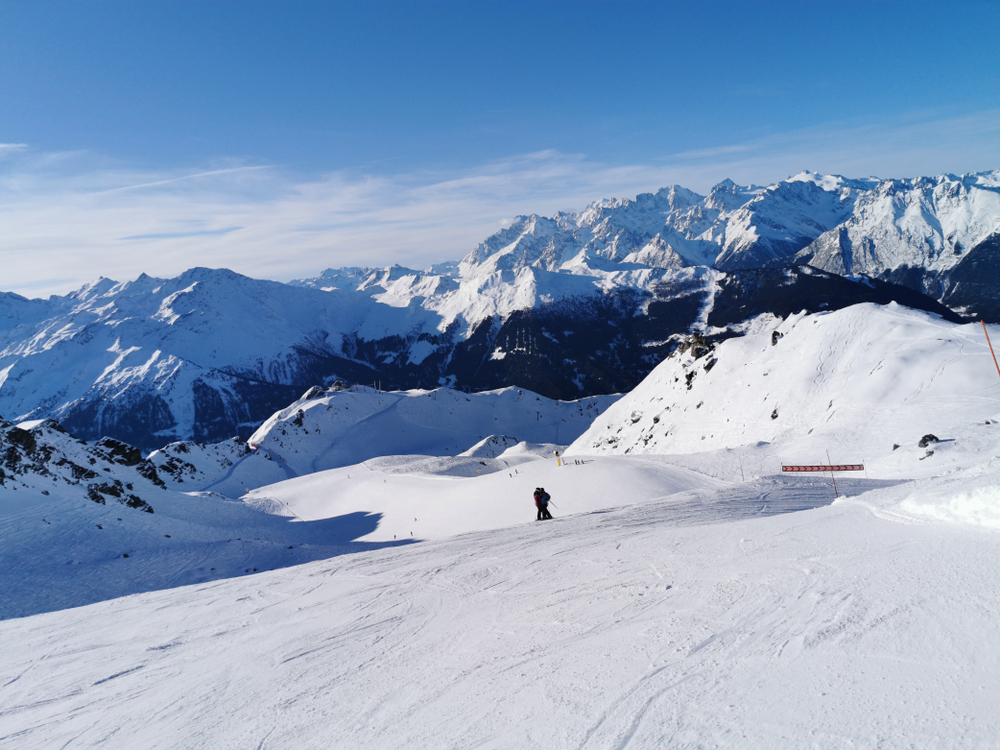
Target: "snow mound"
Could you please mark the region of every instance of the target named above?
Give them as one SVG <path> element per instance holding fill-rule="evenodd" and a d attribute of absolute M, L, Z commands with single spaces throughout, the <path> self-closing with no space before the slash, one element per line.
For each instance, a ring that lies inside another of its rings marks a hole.
<path fill-rule="evenodd" d="M 701 473 L 654 458 L 634 461 L 608 457 L 579 464 L 560 464 L 550 453 L 547 461 L 534 457 L 508 467 L 502 459 L 391 457 L 373 460 L 361 465 L 326 471 L 264 487 L 249 494 L 248 503 L 267 497 L 304 522 L 361 514 L 378 514 L 378 526 L 357 541 L 380 542 L 402 539 L 441 539 L 463 533 L 517 525 L 533 519 L 535 510 L 532 497 L 533 489 L 543 485 L 552 496 L 555 516 L 594 512 L 622 506 L 646 503 L 693 490 L 715 490 L 726 484 Z"/>
<path fill-rule="evenodd" d="M 460 456 L 477 457 L 495 458 L 509 449 L 517 445 L 519 441 L 515 438 L 503 435 L 491 435 L 478 443 L 468 450 L 461 453 Z"/>
<path fill-rule="evenodd" d="M 873 510 L 878 516 L 897 521 L 913 523 L 933 523 L 977 527 L 990 530 L 1000 530 L 1000 461 L 991 458 L 982 464 L 950 472 L 945 475 L 920 482 L 910 482 L 890 490 L 875 491 L 857 500 Z"/>
<path fill-rule="evenodd" d="M 996 485 L 996 477 L 992 477 L 990 482 L 974 486 L 968 486 L 950 489 L 917 491 L 909 495 L 900 502 L 898 507 L 902 512 L 941 521 L 970 524 L 1000 530 L 1000 489 Z"/>
<path fill-rule="evenodd" d="M 567 449 L 566 445 L 551 443 L 534 443 L 527 441 L 522 441 L 511 447 L 504 452 L 501 457 L 508 460 L 531 457 L 536 458 L 552 458 L 557 451 L 561 453 Z"/>

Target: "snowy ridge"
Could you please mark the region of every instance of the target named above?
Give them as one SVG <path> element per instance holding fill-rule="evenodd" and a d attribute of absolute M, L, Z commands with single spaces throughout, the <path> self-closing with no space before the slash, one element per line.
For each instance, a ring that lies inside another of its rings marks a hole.
<path fill-rule="evenodd" d="M 857 200 L 849 218 L 823 234 L 801 252 L 800 259 L 821 268 L 845 275 L 854 274 L 882 278 L 903 267 L 921 269 L 938 275 L 957 266 L 974 247 L 1000 231 L 1000 170 L 959 176 L 942 175 L 932 178 L 881 181 Z"/>
<path fill-rule="evenodd" d="M 754 321 L 742 337 L 678 352 L 659 365 L 642 384 L 601 415 L 570 449 L 570 455 L 667 455 L 721 452 L 717 462 L 724 477 L 740 476 L 737 453 L 747 459 L 742 471 L 748 476 L 780 473 L 782 464 L 826 464 L 828 450 L 836 463 L 865 463 L 869 476 L 887 478 L 931 476 L 981 460 L 1000 440 L 1000 425 L 995 423 L 1000 384 L 981 326 L 974 324 L 959 325 L 896 305 L 879 306 L 864 304 L 826 314 L 796 315 L 784 320 L 764 316 Z M 928 433 L 943 441 L 923 448 L 917 443 Z"/>
<path fill-rule="evenodd" d="M 232 441 L 210 446 L 178 442 L 148 456 L 173 489 L 207 489 L 237 498 L 247 491 L 288 479 L 367 462 L 385 456 L 406 456 L 394 462 L 392 473 L 415 470 L 418 459 L 453 457 L 448 461 L 435 461 L 428 472 L 474 476 L 506 468 L 508 463 L 484 463 L 480 459 L 495 458 L 520 441 L 552 444 L 554 449 L 570 444 L 585 431 L 595 417 L 611 406 L 620 396 L 596 396 L 572 402 L 553 401 L 523 389 L 508 388 L 498 391 L 467 394 L 452 390 L 380 392 L 362 385 L 325 390 L 317 388 L 270 417 L 244 444 Z M 494 434 L 500 427 L 517 437 L 499 437 Z"/>

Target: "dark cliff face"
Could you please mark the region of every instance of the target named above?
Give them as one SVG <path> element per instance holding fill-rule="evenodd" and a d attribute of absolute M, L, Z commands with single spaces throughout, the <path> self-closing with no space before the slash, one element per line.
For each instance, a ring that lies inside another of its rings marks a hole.
<path fill-rule="evenodd" d="M 902 265 L 882 272 L 878 277 L 877 281 L 912 290 L 919 296 L 898 299 L 899 303 L 920 309 L 929 309 L 921 306 L 925 296 L 937 301 L 950 310 L 969 318 L 980 319 L 990 323 L 1000 323 L 1000 234 L 994 234 L 973 247 L 958 264 L 945 271 L 930 270 L 921 266 Z M 845 251 L 845 244 L 850 244 L 843 230 L 840 237 L 840 250 Z M 807 262 L 814 256 L 800 254 L 795 258 L 800 262 Z M 824 267 L 830 268 L 830 257 L 823 259 Z M 845 254 L 849 266 L 850 254 L 849 247 Z M 961 251 L 961 246 L 956 244 L 955 252 Z"/>
<path fill-rule="evenodd" d="M 933 313 L 953 322 L 962 322 L 962 317 L 935 300 L 908 287 L 871 279 L 855 281 L 807 266 L 798 265 L 785 268 L 755 269 L 731 273 L 719 282 L 719 290 L 708 321 L 710 326 L 722 327 L 738 323 L 764 313 L 769 313 L 782 317 L 805 310 L 811 313 L 841 309 L 859 303 L 887 304 L 894 301 L 904 306 Z"/>
<path fill-rule="evenodd" d="M 962 311 L 965 315 L 993 323 L 1000 323 L 1000 234 L 994 234 L 970 250 L 964 259 L 952 269 L 944 283 L 944 292 L 941 300 L 951 308 Z"/>
<path fill-rule="evenodd" d="M 476 390 L 520 386 L 550 398 L 573 399 L 583 396 L 627 391 L 633 388 L 689 334 L 710 301 L 708 326 L 724 328 L 767 312 L 782 317 L 805 310 L 809 312 L 832 311 L 860 303 L 887 304 L 891 302 L 937 314 L 950 321 L 961 322 L 962 318 L 941 304 L 909 288 L 875 280 L 853 281 L 803 265 L 780 269 L 759 269 L 726 273 L 715 286 L 665 290 L 663 297 L 629 290 L 564 300 L 480 322 L 468 339 L 455 341 L 447 334 L 437 338 L 438 349 L 418 366 L 407 364 L 406 341 L 396 338 L 358 343 L 356 355 L 377 355 L 366 362 L 383 387 L 434 388 L 443 382 Z M 394 358 L 388 355 L 393 351 L 402 352 Z"/>
<path fill-rule="evenodd" d="M 675 299 L 661 300 L 633 292 L 619 293 L 567 300 L 533 309 L 517 311 L 502 321 L 495 320 L 489 328 L 481 324 L 483 343 L 457 350 L 447 376 L 454 376 L 457 385 L 480 389 L 520 386 L 552 398 L 573 399 L 588 395 L 622 392 L 634 387 L 671 349 L 670 336 L 685 333 L 696 320 L 705 301 L 703 293 L 691 293 Z"/>

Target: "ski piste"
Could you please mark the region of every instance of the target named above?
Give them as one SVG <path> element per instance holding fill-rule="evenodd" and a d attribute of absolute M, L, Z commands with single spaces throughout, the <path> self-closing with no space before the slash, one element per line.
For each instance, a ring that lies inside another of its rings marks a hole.
<path fill-rule="evenodd" d="M 141 485 L 128 447 L 105 445 L 103 461 L 86 445 L 45 425 L 5 426 L 20 459 L 0 492 L 0 569 L 19 572 L 4 579 L 0 638 L 16 646 L 0 652 L 0 747 L 129 746 L 139 737 L 150 747 L 328 746 L 332 740 L 360 748 L 440 747 L 441 738 L 495 747 L 663 747 L 675 743 L 772 747 L 840 747 L 847 715 L 853 736 L 881 746 L 935 746 L 944 737 L 987 748 L 1000 732 L 996 627 L 1000 610 L 993 574 L 1000 562 L 997 472 L 1000 467 L 1000 383 L 981 328 L 898 307 L 863 305 L 825 314 L 759 318 L 742 335 L 669 357 L 638 388 L 607 406 L 570 445 L 517 441 L 474 436 L 453 454 L 454 433 L 439 431 L 441 453 L 404 451 L 310 472 L 309 464 L 343 439 L 362 454 L 384 437 L 345 421 L 319 422 L 338 394 L 313 413 L 299 405 L 270 422 L 267 438 L 296 476 L 238 442 L 177 447 L 150 462 L 166 487 Z M 127 485 L 156 510 L 151 515 L 106 496 L 104 505 L 89 499 L 62 459 Z M 833 459 L 861 460 L 867 471 L 838 476 L 839 500 L 822 473 L 782 474 L 781 465 L 820 465 L 829 450 Z M 529 497 L 542 486 L 559 505 L 558 527 L 531 527 Z M 273 469 L 276 479 L 238 485 L 227 495 L 222 480 L 234 466 Z M 350 411 L 382 402 L 376 390 L 351 394 Z M 424 394 L 413 403 L 429 410 L 449 403 Z"/>

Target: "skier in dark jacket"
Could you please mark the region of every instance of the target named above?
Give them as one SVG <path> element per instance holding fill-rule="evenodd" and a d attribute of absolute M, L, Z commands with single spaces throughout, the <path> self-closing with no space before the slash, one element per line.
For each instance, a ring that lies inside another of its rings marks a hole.
<path fill-rule="evenodd" d="M 536 520 L 546 520 L 554 518 L 548 511 L 548 505 L 551 498 L 549 494 L 545 492 L 544 488 L 539 487 L 535 489 L 534 496 L 535 503 L 537 510 L 537 515 Z"/>

